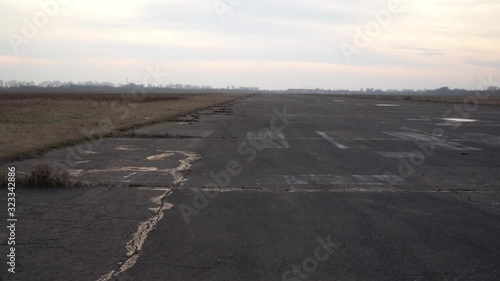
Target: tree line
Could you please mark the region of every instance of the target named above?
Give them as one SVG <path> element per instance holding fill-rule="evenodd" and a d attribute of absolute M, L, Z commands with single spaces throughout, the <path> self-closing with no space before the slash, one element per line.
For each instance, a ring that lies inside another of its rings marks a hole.
<path fill-rule="evenodd" d="M 246 87 L 238 86 L 240 87 L 233 86 L 219 87 L 191 85 L 177 84 L 155 84 L 141 85 L 133 83 L 121 84 L 117 84 L 109 82 L 85 81 L 76 83 L 71 81 L 62 82 L 57 80 L 55 81 L 43 81 L 39 83 L 36 83 L 32 81 L 22 81 L 14 80 L 4 81 L 0 80 L 0 88 L 100 88 L 141 87 L 156 88 L 177 89 L 200 90 L 243 90 L 258 91 L 259 87 Z"/>

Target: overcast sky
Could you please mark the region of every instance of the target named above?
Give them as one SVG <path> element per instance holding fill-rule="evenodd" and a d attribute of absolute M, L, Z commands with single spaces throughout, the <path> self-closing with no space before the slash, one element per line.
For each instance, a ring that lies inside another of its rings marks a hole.
<path fill-rule="evenodd" d="M 478 83 L 478 76 L 500 75 L 500 31 L 498 19 L 500 12 L 500 1 L 477 0 L 401 0 L 400 6 L 390 0 L 351 1 L 317 0 L 139 0 L 65 0 L 47 10 L 38 4 L 57 0 L 0 0 L 0 80 L 15 80 L 107 81 L 124 84 L 126 78 L 139 84 L 147 74 L 146 67 L 158 67 L 171 76 L 160 82 L 220 86 L 254 86 L 271 89 L 306 88 L 358 89 L 363 88 L 415 88 L 424 89 L 445 86 L 474 89 Z M 38 30 L 33 31 L 29 27 L 32 23 Z"/>

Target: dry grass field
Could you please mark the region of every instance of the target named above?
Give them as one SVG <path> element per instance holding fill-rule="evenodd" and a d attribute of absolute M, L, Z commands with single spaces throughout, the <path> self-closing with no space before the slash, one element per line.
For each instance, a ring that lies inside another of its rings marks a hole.
<path fill-rule="evenodd" d="M 175 116 L 192 112 L 236 99 L 242 95 L 232 94 L 148 94 L 145 99 L 139 100 L 133 97 L 116 94 L 90 94 L 86 95 L 68 94 L 0 94 L 0 163 L 28 158 L 52 149 L 75 143 L 82 140 L 98 137 L 104 134 L 173 119 Z"/>

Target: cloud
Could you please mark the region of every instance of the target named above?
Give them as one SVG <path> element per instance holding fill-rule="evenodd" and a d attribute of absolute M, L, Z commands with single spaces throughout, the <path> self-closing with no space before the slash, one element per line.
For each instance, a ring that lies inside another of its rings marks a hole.
<path fill-rule="evenodd" d="M 500 59 L 482 60 L 483 59 L 472 58 L 470 57 L 465 59 L 465 62 L 471 65 L 479 66 L 493 69 L 500 70 Z"/>
<path fill-rule="evenodd" d="M 405 51 L 409 53 L 427 56 L 438 56 L 446 54 L 446 50 L 440 49 L 423 48 L 411 47 L 396 47 L 396 49 Z"/>
<path fill-rule="evenodd" d="M 61 7 L 59 13 L 26 44 L 21 45 L 19 54 L 13 53 L 7 34 L 14 32 L 20 35 L 24 18 L 29 20 L 40 8 L 33 0 L 4 1 L 1 5 L 0 30 L 0 80 L 18 79 L 27 80 L 105 80 L 119 82 L 149 65 L 162 64 L 179 80 L 191 84 L 245 84 L 270 88 L 310 86 L 324 88 L 361 88 L 360 84 L 370 82 L 378 86 L 362 85 L 366 87 L 393 88 L 397 86 L 428 88 L 437 83 L 436 79 L 450 83 L 450 87 L 465 87 L 486 71 L 498 71 L 497 47 L 500 43 L 500 31 L 497 27 L 496 17 L 500 12 L 499 1 L 464 1 L 431 0 L 413 1 L 402 0 L 404 11 L 392 16 L 390 24 L 370 40 L 369 44 L 354 56 L 351 64 L 347 63 L 339 49 L 341 42 L 352 43 L 358 31 L 374 20 L 372 13 L 386 9 L 390 0 L 361 1 L 301 0 L 244 0 L 225 14 L 222 22 L 213 6 L 214 0 L 148 0 L 72 1 Z M 433 76 L 428 73 L 440 73 Z"/>

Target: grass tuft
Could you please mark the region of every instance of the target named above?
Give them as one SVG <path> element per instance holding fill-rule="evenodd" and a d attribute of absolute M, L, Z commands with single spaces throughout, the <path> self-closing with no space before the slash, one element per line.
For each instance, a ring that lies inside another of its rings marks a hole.
<path fill-rule="evenodd" d="M 80 188 L 91 187 L 91 184 L 82 182 L 72 179 L 67 171 L 55 171 L 50 168 L 47 164 L 39 164 L 32 169 L 31 172 L 26 175 L 17 174 L 16 183 L 16 188 Z M 0 175 L 0 187 L 7 187 L 7 173 L 2 172 Z"/>

